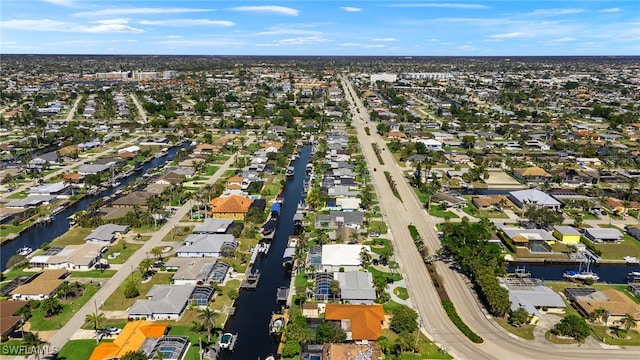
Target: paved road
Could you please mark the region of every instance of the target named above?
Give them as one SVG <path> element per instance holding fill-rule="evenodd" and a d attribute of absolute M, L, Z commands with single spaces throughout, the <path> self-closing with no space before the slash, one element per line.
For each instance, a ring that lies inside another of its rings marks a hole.
<path fill-rule="evenodd" d="M 136 95 L 132 93 L 131 92 L 130 96 L 134 103 L 137 109 L 140 116 L 142 117 L 143 123 L 145 123 L 147 122 L 147 118 L 146 113 L 141 105 L 138 100 Z"/>
<path fill-rule="evenodd" d="M 147 254 L 155 247 L 161 245 L 162 239 L 189 213 L 190 209 L 193 204 L 191 200 L 177 210 L 177 211 L 162 227 L 153 234 L 151 238 L 122 265 L 120 270 L 112 277 L 106 280 L 90 301 L 86 304 L 53 336 L 49 342 L 51 346 L 60 348 L 80 329 L 84 322 L 86 315 L 95 312 L 95 306 L 101 306 L 108 297 L 130 276 L 132 269 L 136 270 L 139 263 L 146 258 Z M 230 157 L 206 183 L 211 184 L 215 183 L 233 163 L 236 158 Z M 255 137 L 250 137 L 247 142 L 247 145 L 255 140 Z"/>
<path fill-rule="evenodd" d="M 383 216 L 393 234 L 394 247 L 414 306 L 418 312 L 428 334 L 431 339 L 442 346 L 457 359 L 524 359 L 539 358 L 564 360 L 578 357 L 584 359 L 637 359 L 640 355 L 639 348 L 619 349 L 605 346 L 591 348 L 557 345 L 542 341 L 527 341 L 517 338 L 492 321 L 479 304 L 464 278 L 441 263 L 435 263 L 438 271 L 443 280 L 446 289 L 458 312 L 467 325 L 484 338 L 485 343 L 481 345 L 473 344 L 451 323 L 442 307 L 438 296 L 423 262 L 412 241 L 407 226 L 411 224 L 416 226 L 432 254 L 441 246 L 434 227 L 439 221 L 426 213 L 416 195 L 404 179 L 402 173 L 387 149 L 380 152 L 385 165 L 379 163 L 371 144 L 376 143 L 381 149 L 385 148 L 384 142 L 375 132 L 375 125 L 369 125 L 367 109 L 363 105 L 348 80 L 342 77 L 342 84 L 353 109 L 358 108 L 359 112 L 352 110 L 355 115 L 352 123 L 356 129 L 361 143 L 364 155 L 370 169 L 378 169 L 371 172 Z M 384 174 L 387 170 L 395 181 L 402 201 L 396 198 L 391 191 Z M 366 126 L 370 127 L 370 136 L 363 130 Z"/>
<path fill-rule="evenodd" d="M 73 118 L 77 110 L 78 105 L 82 99 L 83 96 L 78 96 L 75 101 L 72 107 L 65 120 L 68 122 L 70 122 Z"/>

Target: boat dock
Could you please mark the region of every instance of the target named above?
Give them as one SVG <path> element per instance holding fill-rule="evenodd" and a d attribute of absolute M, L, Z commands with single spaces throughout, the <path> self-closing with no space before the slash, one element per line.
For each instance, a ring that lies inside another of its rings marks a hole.
<path fill-rule="evenodd" d="M 284 286 L 277 289 L 276 300 L 278 303 L 286 303 L 288 299 L 289 289 L 288 287 Z"/>
<path fill-rule="evenodd" d="M 257 288 L 260 277 L 260 272 L 255 272 L 257 273 L 247 273 L 245 279 L 243 279 L 240 285 L 240 289 L 243 289 L 254 290 Z"/>

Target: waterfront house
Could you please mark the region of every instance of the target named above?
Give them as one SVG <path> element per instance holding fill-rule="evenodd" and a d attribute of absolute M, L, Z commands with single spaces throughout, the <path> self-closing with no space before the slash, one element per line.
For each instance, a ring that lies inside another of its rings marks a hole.
<path fill-rule="evenodd" d="M 374 360 L 384 359 L 383 351 L 380 346 L 374 343 L 325 343 L 322 348 L 322 360 L 349 360 L 353 359 Z"/>
<path fill-rule="evenodd" d="M 134 191 L 130 193 L 115 200 L 112 204 L 113 207 L 130 207 L 132 208 L 136 206 L 145 209 L 147 208 L 148 201 L 154 194 L 144 191 Z"/>
<path fill-rule="evenodd" d="M 87 243 L 78 245 L 68 245 L 63 248 L 54 246 L 45 251 L 44 254 L 32 256 L 29 260 L 29 267 L 37 267 L 45 269 L 64 269 L 82 271 L 90 270 L 99 260 L 102 254 L 106 249 L 103 244 L 95 243 Z"/>
<path fill-rule="evenodd" d="M 234 236 L 229 234 L 190 234 L 185 240 L 185 245 L 177 249 L 176 252 L 178 257 L 187 257 L 191 258 L 198 257 L 209 257 L 232 256 L 238 245 L 238 243 Z"/>
<path fill-rule="evenodd" d="M 194 293 L 196 286 L 188 285 L 164 285 L 155 284 L 148 292 L 144 300 L 137 300 L 127 311 L 128 318 L 143 318 L 147 320 L 177 320 L 182 316 Z M 209 288 L 211 291 L 210 296 L 213 292 L 213 289 Z"/>
<path fill-rule="evenodd" d="M 5 208 L 13 208 L 20 209 L 33 208 L 38 207 L 42 205 L 48 205 L 56 200 L 57 196 L 53 195 L 30 195 L 25 198 L 12 200 L 5 204 Z"/>
<path fill-rule="evenodd" d="M 549 244 L 555 243 L 556 239 L 551 233 L 545 230 L 541 229 L 509 228 L 505 227 L 500 229 L 508 238 L 518 246 L 527 246 L 535 242 L 545 242 Z"/>
<path fill-rule="evenodd" d="M 621 240 L 623 235 L 621 231 L 615 228 L 583 228 L 582 231 L 585 237 L 594 242 L 617 242 Z"/>
<path fill-rule="evenodd" d="M 41 300 L 46 299 L 54 295 L 57 289 L 64 281 L 68 274 L 67 270 L 56 269 L 54 270 L 45 270 L 35 275 L 26 283 L 19 286 L 10 292 L 11 298 L 14 300 Z"/>
<path fill-rule="evenodd" d="M 472 204 L 479 210 L 489 210 L 503 208 L 512 208 L 514 204 L 510 202 L 506 196 L 502 195 L 488 195 L 486 196 L 474 196 L 471 200 Z"/>
<path fill-rule="evenodd" d="M 625 294 L 615 289 L 610 288 L 599 291 L 594 288 L 566 288 L 564 292 L 567 298 L 574 303 L 586 314 L 592 314 L 596 309 L 601 308 L 606 309 L 609 315 L 606 319 L 606 325 L 615 324 L 627 314 L 629 314 L 637 320 L 640 320 L 640 305 L 635 302 Z M 636 325 L 636 330 L 640 328 L 640 321 Z"/>
<path fill-rule="evenodd" d="M 541 280 L 533 278 L 500 278 L 500 286 L 508 290 L 509 295 L 509 299 L 511 303 L 511 310 L 514 311 L 520 308 L 524 308 L 529 314 L 540 315 L 539 310 L 545 308 L 563 309 L 566 305 L 562 298 L 550 288 L 544 285 Z"/>
<path fill-rule="evenodd" d="M 579 244 L 580 242 L 581 234 L 578 230 L 571 226 L 554 226 L 553 235 L 564 244 Z"/>
<path fill-rule="evenodd" d="M 442 192 L 436 192 L 433 197 L 433 202 L 438 202 L 444 205 L 448 208 L 450 207 L 460 209 L 465 207 L 467 203 L 466 199 L 464 197 Z"/>
<path fill-rule="evenodd" d="M 375 290 L 373 285 L 372 274 L 368 272 L 354 271 L 350 271 L 346 272 L 335 272 L 334 277 L 340 284 L 340 299 L 351 304 L 373 304 L 376 298 Z"/>
<path fill-rule="evenodd" d="M 211 200 L 210 205 L 210 215 L 214 218 L 225 218 L 237 220 L 243 220 L 251 205 L 252 200 L 249 198 L 237 195 L 231 195 L 224 197 L 219 197 Z"/>
<path fill-rule="evenodd" d="M 382 335 L 382 326 L 385 320 L 384 310 L 380 304 L 365 305 L 349 304 L 327 304 L 325 310 L 325 321 L 338 321 L 347 334 L 347 340 L 356 341 L 364 341 L 362 340 L 375 341 Z"/>
<path fill-rule="evenodd" d="M 110 224 L 106 224 L 100 226 L 94 230 L 86 237 L 84 239 L 86 242 L 104 244 L 108 245 L 112 243 L 122 235 L 127 233 L 129 229 L 128 227 L 123 225 Z"/>
<path fill-rule="evenodd" d="M 512 203 L 513 203 L 521 209 L 525 210 L 524 209 L 529 206 L 540 206 L 545 207 L 556 210 L 560 210 L 561 207 L 561 203 L 550 195 L 546 194 L 546 193 L 536 189 L 529 189 L 525 190 L 514 191 L 510 192 L 508 196 Z"/>
<path fill-rule="evenodd" d="M 30 195 L 48 195 L 53 196 L 64 197 L 70 194 L 70 186 L 61 181 L 56 183 L 44 184 L 40 186 L 30 189 L 29 192 Z"/>
<path fill-rule="evenodd" d="M 99 174 L 107 171 L 111 168 L 109 165 L 105 164 L 89 164 L 85 165 L 81 165 L 78 169 L 78 173 L 82 175 Z"/>
<path fill-rule="evenodd" d="M 335 229 L 341 227 L 350 227 L 354 229 L 359 229 L 362 225 L 363 212 L 357 211 L 331 211 L 329 215 L 325 215 L 317 214 L 315 221 L 315 228 L 331 229 Z"/>
<path fill-rule="evenodd" d="M 223 282 L 230 267 L 227 263 L 216 261 L 215 263 L 209 258 L 197 258 L 175 257 L 171 257 L 164 265 L 167 271 L 173 272 L 172 281 L 173 285 L 207 285 L 213 283 L 218 283 Z"/>
<path fill-rule="evenodd" d="M 194 228 L 193 233 L 200 234 L 222 234 L 226 233 L 226 232 L 233 221 L 232 219 L 224 219 L 206 218 L 203 223 L 199 225 Z"/>
<path fill-rule="evenodd" d="M 327 272 L 348 271 L 357 271 L 360 269 L 362 261 L 361 260 L 360 253 L 364 247 L 369 252 L 371 252 L 370 246 L 366 245 L 352 244 L 327 244 L 322 246 L 322 253 L 319 271 Z"/>
<path fill-rule="evenodd" d="M 162 359 L 169 360 L 183 360 L 190 345 L 188 337 L 174 336 L 165 336 L 169 329 L 168 323 L 156 323 L 144 320 L 136 320 L 126 324 L 119 335 L 115 338 L 113 342 L 101 342 L 93 351 L 89 360 L 99 360 L 116 359 L 120 358 L 127 353 L 142 350 L 147 358 L 153 358 L 157 352 L 162 355 Z"/>
<path fill-rule="evenodd" d="M 625 227 L 628 234 L 638 240 L 640 240 L 640 225 L 633 225 Z"/>

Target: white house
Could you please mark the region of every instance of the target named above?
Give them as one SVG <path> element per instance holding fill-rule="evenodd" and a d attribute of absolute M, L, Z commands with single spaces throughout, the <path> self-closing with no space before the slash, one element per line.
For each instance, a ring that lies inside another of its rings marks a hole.
<path fill-rule="evenodd" d="M 147 299 L 143 300 L 138 300 L 127 310 L 128 318 L 145 318 L 148 320 L 175 320 L 181 317 L 188 304 L 190 298 L 196 287 L 188 285 L 160 285 L 156 284 L 151 288 L 147 294 Z"/>
<path fill-rule="evenodd" d="M 238 243 L 232 234 L 208 234 L 204 233 L 202 234 L 193 234 L 188 236 L 185 240 L 185 245 L 177 249 L 177 257 L 219 257 L 224 255 L 226 251 L 233 253 L 237 247 Z"/>
<path fill-rule="evenodd" d="M 326 272 L 336 272 L 342 270 L 346 272 L 351 271 L 358 271 L 362 263 L 360 254 L 363 248 L 367 249 L 368 252 L 371 252 L 370 246 L 357 244 L 328 244 L 322 246 L 322 255 L 319 270 Z"/>
<path fill-rule="evenodd" d="M 441 142 L 434 139 L 415 139 L 415 142 L 418 142 L 423 144 L 429 150 L 437 151 L 441 151 L 442 149 L 442 144 Z"/>

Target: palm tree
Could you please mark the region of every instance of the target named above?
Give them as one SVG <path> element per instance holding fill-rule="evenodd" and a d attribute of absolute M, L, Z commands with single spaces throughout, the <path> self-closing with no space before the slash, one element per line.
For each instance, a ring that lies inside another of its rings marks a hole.
<path fill-rule="evenodd" d="M 369 265 L 372 259 L 372 256 L 367 249 L 368 248 L 363 247 L 362 248 L 359 255 L 360 255 L 360 259 L 363 267 L 366 269 Z"/>
<path fill-rule="evenodd" d="M 35 354 L 35 359 L 39 360 L 43 345 L 47 344 L 47 342 L 43 340 L 39 337 L 38 333 L 26 332 L 28 333 L 24 333 L 22 343 L 27 349 L 27 354 Z"/>
<path fill-rule="evenodd" d="M 391 258 L 394 254 L 393 249 L 389 247 L 385 247 L 380 251 L 379 256 L 380 262 L 385 265 L 388 265 Z"/>
<path fill-rule="evenodd" d="M 66 301 L 67 295 L 71 292 L 72 288 L 71 283 L 70 285 L 68 281 L 65 281 L 59 286 L 57 290 L 57 294 L 60 296 Z"/>
<path fill-rule="evenodd" d="M 140 263 L 139 262 L 138 269 L 142 275 L 143 278 L 147 276 L 149 273 L 152 266 L 152 260 L 148 258 L 144 258 Z"/>
<path fill-rule="evenodd" d="M 203 325 L 207 330 L 207 335 L 208 343 L 212 342 L 211 341 L 211 336 L 213 329 L 215 326 L 215 319 L 217 318 L 218 314 L 213 311 L 208 307 L 204 307 L 206 308 L 201 309 L 199 313 L 198 318 L 203 320 Z"/>
<path fill-rule="evenodd" d="M 608 321 L 609 311 L 601 307 L 600 307 L 596 309 L 590 314 L 590 316 L 593 321 L 598 320 L 603 321 L 605 325 L 606 325 Z"/>
<path fill-rule="evenodd" d="M 340 291 L 340 282 L 337 280 L 332 280 L 330 283 L 330 290 L 333 296 L 333 300 L 335 303 L 336 293 L 337 295 Z"/>
<path fill-rule="evenodd" d="M 303 268 L 306 261 L 306 253 L 304 249 L 305 248 L 299 247 L 295 249 L 294 256 L 293 256 L 296 269 L 296 273 L 300 271 L 301 268 Z"/>
<path fill-rule="evenodd" d="M 622 317 L 622 318 L 617 321 L 625 330 L 627 333 L 630 329 L 635 327 L 637 323 L 637 321 L 631 314 L 627 313 Z"/>
<path fill-rule="evenodd" d="M 85 317 L 85 321 L 91 324 L 93 328 L 96 333 L 96 341 L 99 342 L 98 331 L 98 329 L 104 326 L 104 322 L 106 321 L 106 316 L 102 313 L 94 312 L 96 313 L 91 313 L 86 315 Z"/>
<path fill-rule="evenodd" d="M 161 261 L 162 259 L 162 255 L 163 251 L 161 247 L 157 247 L 152 248 L 151 253 L 157 260 Z"/>

